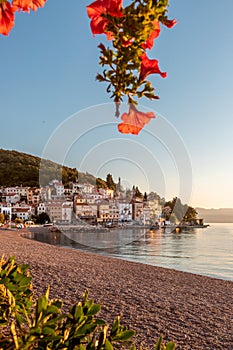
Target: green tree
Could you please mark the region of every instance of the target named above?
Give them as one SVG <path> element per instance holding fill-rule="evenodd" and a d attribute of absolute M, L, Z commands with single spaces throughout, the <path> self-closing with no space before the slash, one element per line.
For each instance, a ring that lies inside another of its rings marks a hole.
<path fill-rule="evenodd" d="M 100 188 L 107 188 L 107 185 L 105 181 L 100 178 L 96 178 L 96 187 L 99 191 Z"/>
<path fill-rule="evenodd" d="M 187 205 L 183 205 L 180 199 L 181 198 L 175 197 L 171 200 L 173 201 L 169 201 L 165 202 L 164 207 L 169 206 L 171 210 L 171 212 L 173 212 L 178 220 L 181 221 L 183 218 L 187 209 Z"/>
<path fill-rule="evenodd" d="M 0 223 L 4 223 L 5 221 L 5 215 L 2 213 L 0 213 Z"/>
<path fill-rule="evenodd" d="M 196 219 L 197 215 L 197 211 L 192 207 L 191 206 L 187 206 L 187 209 L 183 219 L 185 221 L 190 221 Z"/>
<path fill-rule="evenodd" d="M 187 205 L 188 204 L 182 204 L 180 198 L 175 197 L 170 201 L 166 201 L 164 204 L 164 209 L 169 207 L 170 209 L 170 214 L 172 214 L 173 213 L 178 220 L 178 221 L 182 221 L 182 220 L 186 221 L 190 221 L 196 218 L 197 214 L 196 210 L 192 207 Z M 170 215 L 168 215 L 168 212 L 167 209 L 165 214 L 167 219 L 170 219 Z"/>
<path fill-rule="evenodd" d="M 41 224 L 50 223 L 50 218 L 47 213 L 43 212 L 41 213 L 37 216 L 37 218 L 36 223 Z"/>
<path fill-rule="evenodd" d="M 106 181 L 107 186 L 108 188 L 114 190 L 115 192 L 116 188 L 116 184 L 114 182 L 111 174 L 107 174 Z"/>

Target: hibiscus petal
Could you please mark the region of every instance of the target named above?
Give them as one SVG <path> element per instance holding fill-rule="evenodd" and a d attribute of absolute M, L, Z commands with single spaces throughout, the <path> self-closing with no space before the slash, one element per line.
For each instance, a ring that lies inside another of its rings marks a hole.
<path fill-rule="evenodd" d="M 168 75 L 167 74 L 166 72 L 161 72 L 159 68 L 158 61 L 157 59 L 150 60 L 145 53 L 140 57 L 142 61 L 140 69 L 140 78 L 139 76 L 140 81 L 144 81 L 147 76 L 151 74 L 161 74 L 159 75 L 164 78 Z"/>
<path fill-rule="evenodd" d="M 30 8 L 31 0 L 13 0 L 12 3 L 14 11 L 17 11 L 30 12 Z"/>
<path fill-rule="evenodd" d="M 13 28 L 14 24 L 14 13 L 12 5 L 8 2 L 4 2 L 0 4 L 0 34 L 7 35 L 8 35 L 11 29 Z"/>
<path fill-rule="evenodd" d="M 30 6 L 30 8 L 34 11 L 36 11 L 38 8 L 43 7 L 44 7 L 46 0 L 32 0 Z"/>
<path fill-rule="evenodd" d="M 13 0 L 12 4 L 15 12 L 16 11 L 30 12 L 30 8 L 31 9 L 34 11 L 35 11 L 39 8 L 44 6 L 46 1 L 47 0 Z"/>
<path fill-rule="evenodd" d="M 101 15 L 106 13 L 106 9 L 105 7 L 101 5 L 99 0 L 98 0 L 94 2 L 93 3 L 86 7 L 87 11 L 88 17 L 92 19 L 93 18 L 97 16 L 101 16 Z"/>
<path fill-rule="evenodd" d="M 107 17 L 106 19 L 103 15 L 109 14 L 112 16 L 119 17 L 123 16 L 122 12 L 121 11 L 122 4 L 122 0 L 97 0 L 92 3 L 86 7 L 88 16 L 91 20 L 90 27 L 91 25 L 91 30 L 94 35 L 97 34 L 106 34 L 108 40 L 112 40 L 113 38 L 112 33 L 110 32 L 106 32 L 105 30 L 108 23 Z"/>
<path fill-rule="evenodd" d="M 171 28 L 178 23 L 177 22 L 175 19 L 171 20 L 166 19 L 162 21 L 163 24 L 169 28 Z"/>
<path fill-rule="evenodd" d="M 118 125 L 118 128 L 119 132 L 126 134 L 130 134 L 129 133 L 137 135 L 142 129 L 145 125 L 149 123 L 152 118 L 156 118 L 153 112 L 144 112 L 138 111 L 134 105 L 130 105 L 129 112 L 127 113 L 123 113 L 121 117 L 121 118 L 123 122 Z"/>
<path fill-rule="evenodd" d="M 103 34 L 105 33 L 105 29 L 108 23 L 107 19 L 103 17 L 99 16 L 97 16 L 92 19 L 90 24 L 92 33 L 93 35 L 98 34 Z"/>

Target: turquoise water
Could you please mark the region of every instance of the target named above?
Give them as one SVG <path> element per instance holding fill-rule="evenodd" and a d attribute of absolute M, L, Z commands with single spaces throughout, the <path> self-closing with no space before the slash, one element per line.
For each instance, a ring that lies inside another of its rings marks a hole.
<path fill-rule="evenodd" d="M 112 256 L 131 261 L 169 268 L 233 281 L 233 224 L 219 224 L 212 224 L 207 228 L 202 228 L 185 231 L 181 233 L 176 233 L 162 230 L 158 230 L 151 233 L 147 230 L 141 229 L 113 230 L 109 232 L 91 232 L 69 233 L 63 234 L 57 233 L 32 233 L 29 238 L 56 245 L 89 251 L 109 256 Z"/>

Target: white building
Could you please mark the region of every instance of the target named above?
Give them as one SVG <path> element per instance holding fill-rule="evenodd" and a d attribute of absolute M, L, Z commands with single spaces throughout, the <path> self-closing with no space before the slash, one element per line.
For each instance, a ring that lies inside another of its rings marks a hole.
<path fill-rule="evenodd" d="M 18 218 L 24 221 L 26 220 L 30 220 L 31 218 L 32 213 L 31 212 L 31 207 L 13 207 L 12 210 L 12 215 L 15 214 L 17 218 Z"/>
<path fill-rule="evenodd" d="M 56 194 L 59 198 L 60 197 L 64 196 L 65 189 L 64 188 L 64 184 L 63 186 L 62 182 L 58 182 L 54 184 L 55 190 L 56 190 Z"/>
<path fill-rule="evenodd" d="M 162 207 L 159 203 L 158 200 L 149 200 L 148 203 L 148 205 L 150 209 L 150 214 L 151 220 L 156 220 L 161 216 L 162 212 Z"/>
<path fill-rule="evenodd" d="M 73 206 L 73 202 L 67 201 L 62 203 L 62 222 L 67 223 L 71 223 L 72 219 Z"/>
<path fill-rule="evenodd" d="M 4 191 L 6 195 L 11 194 L 18 194 L 18 188 L 16 187 L 8 187 L 4 188 Z"/>
<path fill-rule="evenodd" d="M 6 195 L 11 194 L 17 194 L 21 196 L 27 196 L 27 193 L 28 187 L 19 186 L 16 186 L 12 187 L 6 187 L 4 190 L 4 191 Z"/>
<path fill-rule="evenodd" d="M 6 194 L 5 199 L 7 203 L 14 204 L 20 201 L 20 196 L 19 194 L 9 193 L 11 194 Z"/>
<path fill-rule="evenodd" d="M 1 202 L 0 205 L 0 214 L 8 215 L 11 216 L 11 204 L 6 202 Z"/>
<path fill-rule="evenodd" d="M 90 194 L 94 192 L 95 190 L 95 186 L 88 183 L 84 183 L 86 184 L 80 184 L 79 187 L 82 192 L 82 193 L 86 194 Z"/>
<path fill-rule="evenodd" d="M 117 202 L 118 207 L 119 211 L 119 222 L 130 222 L 132 221 L 132 217 L 133 213 L 132 203 L 130 203 L 126 201 L 121 201 L 123 202 Z"/>
<path fill-rule="evenodd" d="M 46 213 L 46 204 L 44 203 L 39 203 L 37 207 L 37 215 L 39 215 L 43 213 Z"/>
<path fill-rule="evenodd" d="M 112 199 L 114 196 L 114 190 L 106 188 L 99 188 L 99 194 L 103 197 L 101 198 L 108 199 Z"/>
<path fill-rule="evenodd" d="M 117 205 L 115 204 L 117 203 L 110 203 L 109 206 L 109 220 L 113 222 L 118 222 L 119 220 L 119 209 Z"/>
<path fill-rule="evenodd" d="M 72 186 L 73 194 L 76 193 L 80 192 L 79 191 L 79 184 L 77 183 L 72 183 Z"/>
<path fill-rule="evenodd" d="M 51 221 L 54 222 L 63 222 L 70 223 L 72 219 L 73 203 L 72 201 L 62 200 L 52 200 L 46 203 L 47 213 L 49 216 Z"/>
<path fill-rule="evenodd" d="M 33 188 L 29 188 L 27 192 L 27 203 L 30 204 L 38 204 L 40 202 L 41 198 L 41 190 L 40 188 L 32 187 Z"/>

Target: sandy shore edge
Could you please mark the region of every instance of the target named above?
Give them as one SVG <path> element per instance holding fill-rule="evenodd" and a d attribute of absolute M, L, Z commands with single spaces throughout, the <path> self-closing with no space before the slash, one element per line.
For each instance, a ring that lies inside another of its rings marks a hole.
<path fill-rule="evenodd" d="M 0 230 L 0 255 L 15 255 L 20 263 L 30 263 L 36 295 L 43 293 L 47 285 L 51 285 L 51 298 L 63 298 L 66 307 L 79 300 L 84 290 L 88 288 L 90 297 L 102 304 L 101 316 L 111 322 L 119 314 L 123 314 L 122 321 L 137 331 L 136 341 L 144 346 L 152 347 L 159 334 L 163 333 L 165 340 L 174 340 L 177 344 L 177 349 L 212 349 L 233 349 L 233 282 L 137 263 L 102 256 L 70 249 L 61 248 L 29 240 L 20 236 L 18 232 Z"/>

